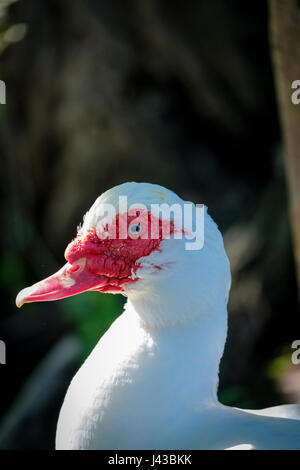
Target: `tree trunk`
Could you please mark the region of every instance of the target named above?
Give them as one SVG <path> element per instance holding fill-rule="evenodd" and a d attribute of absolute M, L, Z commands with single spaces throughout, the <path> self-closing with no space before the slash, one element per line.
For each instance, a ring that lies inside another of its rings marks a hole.
<path fill-rule="evenodd" d="M 270 38 L 279 107 L 280 118 L 285 148 L 285 163 L 288 185 L 290 209 L 290 215 L 293 238 L 294 253 L 298 280 L 299 293 L 300 295 L 300 104 L 294 104 L 292 101 L 292 94 L 296 91 L 292 87 L 293 82 L 300 79 L 300 2 L 296 0 L 269 0 L 270 14 Z"/>

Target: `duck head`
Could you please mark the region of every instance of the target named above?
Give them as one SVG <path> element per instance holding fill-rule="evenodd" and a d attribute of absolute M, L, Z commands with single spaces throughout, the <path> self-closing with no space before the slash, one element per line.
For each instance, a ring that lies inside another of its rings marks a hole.
<path fill-rule="evenodd" d="M 217 226 L 208 214 L 205 206 L 199 207 L 199 218 L 195 204 L 183 200 L 173 192 L 160 186 L 146 183 L 126 183 L 108 190 L 99 197 L 86 214 L 76 237 L 67 247 L 65 253 L 66 264 L 56 273 L 30 287 L 23 289 L 17 296 L 16 303 L 18 307 L 30 302 L 57 300 L 87 291 L 98 291 L 104 293 L 120 293 L 126 296 L 140 314 L 144 322 L 155 326 L 179 322 L 202 314 L 217 307 L 221 303 L 226 305 L 230 286 L 230 270 L 221 235 Z"/>

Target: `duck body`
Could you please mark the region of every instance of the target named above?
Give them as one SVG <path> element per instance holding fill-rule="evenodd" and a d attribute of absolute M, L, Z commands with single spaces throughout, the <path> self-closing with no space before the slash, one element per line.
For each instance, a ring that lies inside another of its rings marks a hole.
<path fill-rule="evenodd" d="M 207 360 L 210 350 L 203 322 L 192 322 L 187 326 L 178 325 L 172 328 L 150 332 L 145 329 L 129 307 L 114 323 L 94 349 L 72 381 L 62 407 L 57 428 L 56 449 L 83 449 L 87 450 L 104 449 L 285 449 L 300 449 L 300 405 L 285 405 L 258 411 L 237 409 L 225 406 L 218 402 L 216 395 L 217 377 L 217 363 Z"/>
<path fill-rule="evenodd" d="M 203 383 L 194 371 L 207 376 L 209 363 L 201 361 L 201 355 L 194 356 L 195 350 L 199 349 L 198 322 L 192 322 L 187 326 L 180 325 L 169 328 L 151 331 L 144 328 L 132 311 L 128 309 L 118 318 L 96 346 L 72 381 L 63 404 L 58 424 L 56 443 L 57 448 L 108 449 L 133 449 L 184 448 L 190 442 L 195 431 L 201 422 L 198 411 L 204 402 L 205 406 L 211 407 L 215 406 L 214 385 Z M 211 363 L 212 371 L 216 371 L 216 365 Z"/>

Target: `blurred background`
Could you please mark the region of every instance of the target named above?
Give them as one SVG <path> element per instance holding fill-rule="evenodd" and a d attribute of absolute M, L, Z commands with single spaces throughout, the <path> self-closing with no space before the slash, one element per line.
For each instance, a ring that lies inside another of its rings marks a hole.
<path fill-rule="evenodd" d="M 54 449 L 55 429 L 59 410 L 68 385 L 76 370 L 114 319 L 121 313 L 124 299 L 119 296 L 88 293 L 58 302 L 28 304 L 19 311 L 15 306 L 15 297 L 19 290 L 53 273 L 64 263 L 63 254 L 86 210 L 104 190 L 126 181 L 145 181 L 164 185 L 186 199 L 205 204 L 222 231 L 231 264 L 233 280 L 229 306 L 229 336 L 221 366 L 219 398 L 225 404 L 248 408 L 260 408 L 282 403 L 300 403 L 300 367 L 291 363 L 291 343 L 300 337 L 300 320 L 288 208 L 288 192 L 284 168 L 284 151 L 280 131 L 269 45 L 268 4 L 261 0 L 192 0 L 185 2 L 178 0 L 84 0 L 0 0 L 0 79 L 6 82 L 6 105 L 0 105 L 1 211 L 2 226 L 0 236 L 3 248 L 0 260 L 0 339 L 5 341 L 7 350 L 6 365 L 0 365 L 1 396 L 0 405 L 0 447 L 6 449 Z"/>

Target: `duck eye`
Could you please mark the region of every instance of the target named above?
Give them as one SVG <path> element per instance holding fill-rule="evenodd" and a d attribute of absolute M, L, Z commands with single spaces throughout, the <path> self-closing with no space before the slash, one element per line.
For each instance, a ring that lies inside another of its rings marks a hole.
<path fill-rule="evenodd" d="M 128 230 L 129 234 L 134 235 L 135 235 L 141 232 L 141 225 L 139 224 L 130 224 Z"/>

